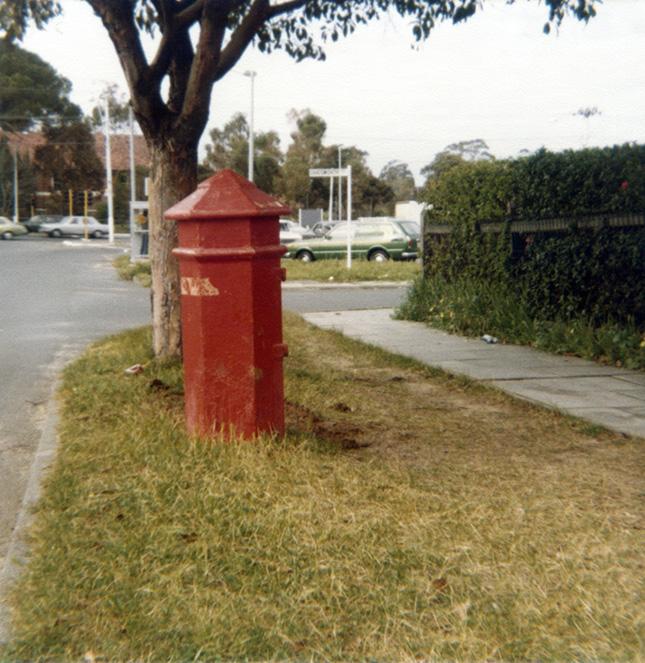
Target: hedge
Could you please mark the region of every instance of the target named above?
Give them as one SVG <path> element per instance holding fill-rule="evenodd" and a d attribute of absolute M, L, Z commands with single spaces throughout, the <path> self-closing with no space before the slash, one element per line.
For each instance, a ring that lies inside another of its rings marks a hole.
<path fill-rule="evenodd" d="M 437 180 L 431 179 L 426 186 L 423 198 L 433 206 L 428 215 L 428 221 L 456 224 L 504 220 L 508 218 L 539 219 L 555 217 L 645 210 L 645 145 L 626 144 L 619 146 L 553 153 L 543 149 L 528 157 L 511 160 L 467 162 L 449 169 Z"/>
<path fill-rule="evenodd" d="M 586 318 L 596 325 L 607 321 L 632 323 L 645 327 L 645 227 L 581 229 L 578 221 L 587 214 L 606 215 L 645 211 L 645 145 L 628 144 L 616 147 L 554 153 L 542 150 L 529 157 L 514 160 L 462 163 L 428 184 L 425 200 L 433 205 L 427 221 L 450 224 L 451 233 L 441 236 L 425 233 L 424 273 L 429 276 L 438 275 L 449 281 L 463 278 L 488 283 L 495 282 L 509 286 L 513 296 L 522 297 L 536 319 L 548 320 Z M 569 227 L 561 232 L 511 233 L 511 221 L 548 219 L 555 217 L 569 219 Z M 502 222 L 500 233 L 480 232 L 484 222 Z"/>

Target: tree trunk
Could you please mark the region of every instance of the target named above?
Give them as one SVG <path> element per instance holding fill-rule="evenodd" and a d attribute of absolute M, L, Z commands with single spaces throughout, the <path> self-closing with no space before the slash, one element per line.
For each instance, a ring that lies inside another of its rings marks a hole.
<path fill-rule="evenodd" d="M 153 349 L 156 357 L 164 359 L 181 358 L 181 330 L 179 273 L 178 262 L 171 252 L 177 245 L 177 230 L 175 222 L 164 219 L 164 212 L 173 205 L 193 192 L 196 186 L 197 158 L 197 146 L 177 145 L 171 138 L 158 144 L 150 145 L 152 159 L 151 182 L 151 189 L 149 193 L 149 221 L 152 286 L 151 296 L 153 331 Z"/>

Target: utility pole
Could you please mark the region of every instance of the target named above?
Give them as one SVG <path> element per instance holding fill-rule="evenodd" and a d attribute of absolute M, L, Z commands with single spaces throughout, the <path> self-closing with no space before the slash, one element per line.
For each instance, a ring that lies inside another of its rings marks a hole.
<path fill-rule="evenodd" d="M 13 177 L 14 199 L 14 222 L 17 223 L 19 222 L 19 190 L 18 167 L 18 156 L 17 145 L 14 149 L 14 155 L 13 153 L 14 161 Z"/>
<path fill-rule="evenodd" d="M 244 71 L 244 76 L 249 77 L 251 82 L 251 91 L 250 106 L 249 125 L 248 156 L 248 180 L 252 182 L 254 181 L 254 80 L 256 75 L 256 71 Z"/>
<path fill-rule="evenodd" d="M 135 237 L 134 228 L 134 204 L 136 200 L 136 177 L 134 153 L 134 123 L 132 106 L 130 105 L 128 109 L 129 131 L 129 148 L 130 182 L 130 198 L 129 221 L 129 225 L 131 241 L 131 256 L 135 255 L 133 242 Z"/>
<path fill-rule="evenodd" d="M 108 206 L 108 233 L 110 245 L 114 243 L 114 216 L 113 193 L 112 171 L 111 164 L 110 132 L 109 101 L 106 96 L 105 101 L 105 152 L 106 180 L 106 190 Z"/>
<path fill-rule="evenodd" d="M 352 169 L 350 164 L 347 168 L 347 185 L 348 189 L 347 194 L 347 217 L 348 239 L 347 262 L 347 268 L 351 270 L 352 262 L 351 250 L 352 244 Z"/>
<path fill-rule="evenodd" d="M 338 199 L 338 221 L 342 220 L 342 175 L 339 174 Z M 340 174 L 342 167 L 342 147 L 338 145 L 338 170 Z"/>

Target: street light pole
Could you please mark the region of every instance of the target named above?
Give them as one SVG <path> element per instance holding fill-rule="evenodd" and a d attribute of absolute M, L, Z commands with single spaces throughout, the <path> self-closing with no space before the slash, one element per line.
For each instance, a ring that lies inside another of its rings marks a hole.
<path fill-rule="evenodd" d="M 254 80 L 256 75 L 256 71 L 247 71 L 243 74 L 251 79 L 251 95 L 250 104 L 249 127 L 248 156 L 248 180 L 252 182 L 254 181 Z"/>
<path fill-rule="evenodd" d="M 338 201 L 338 217 L 339 221 L 342 220 L 342 177 L 340 174 L 342 167 L 342 147 L 338 145 L 338 168 L 339 172 Z"/>
<path fill-rule="evenodd" d="M 17 223 L 19 222 L 19 191 L 18 168 L 18 156 L 17 145 L 14 149 L 14 163 L 13 176 L 14 198 L 14 222 Z"/>
<path fill-rule="evenodd" d="M 105 117 L 105 156 L 106 178 L 106 189 L 108 208 L 108 235 L 110 244 L 114 244 L 114 209 L 113 192 L 112 171 L 111 160 L 110 137 L 110 132 L 109 101 L 106 96 L 104 109 Z"/>

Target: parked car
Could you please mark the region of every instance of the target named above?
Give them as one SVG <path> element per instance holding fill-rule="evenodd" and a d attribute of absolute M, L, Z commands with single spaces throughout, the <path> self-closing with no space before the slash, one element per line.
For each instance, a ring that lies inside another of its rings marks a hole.
<path fill-rule="evenodd" d="M 0 236 L 3 240 L 7 240 L 17 236 L 24 235 L 28 233 L 27 229 L 21 223 L 15 223 L 6 217 L 0 215 Z"/>
<path fill-rule="evenodd" d="M 39 232 L 42 224 L 47 223 L 55 223 L 59 222 L 64 217 L 61 215 L 34 215 L 28 220 L 22 223 L 29 232 Z"/>
<path fill-rule="evenodd" d="M 64 216 L 59 222 L 41 224 L 40 231 L 47 233 L 50 237 L 73 236 L 84 236 L 86 227 L 88 237 L 98 238 L 107 237 L 109 232 L 106 224 L 101 223 L 95 218 L 90 216 L 86 217 L 82 216 Z"/>
<path fill-rule="evenodd" d="M 280 243 L 284 245 L 296 241 L 298 241 L 315 236 L 313 232 L 306 228 L 297 224 L 293 221 L 288 219 L 280 219 Z"/>
<path fill-rule="evenodd" d="M 413 260 L 417 258 L 417 249 L 419 234 L 418 225 L 413 222 L 393 219 L 381 219 L 351 222 L 352 258 L 365 258 L 372 261 L 383 262 L 390 260 Z M 346 221 L 338 224 L 322 238 L 301 241 L 290 243 L 285 258 L 293 258 L 308 262 L 320 259 L 346 258 L 349 225 Z"/>

